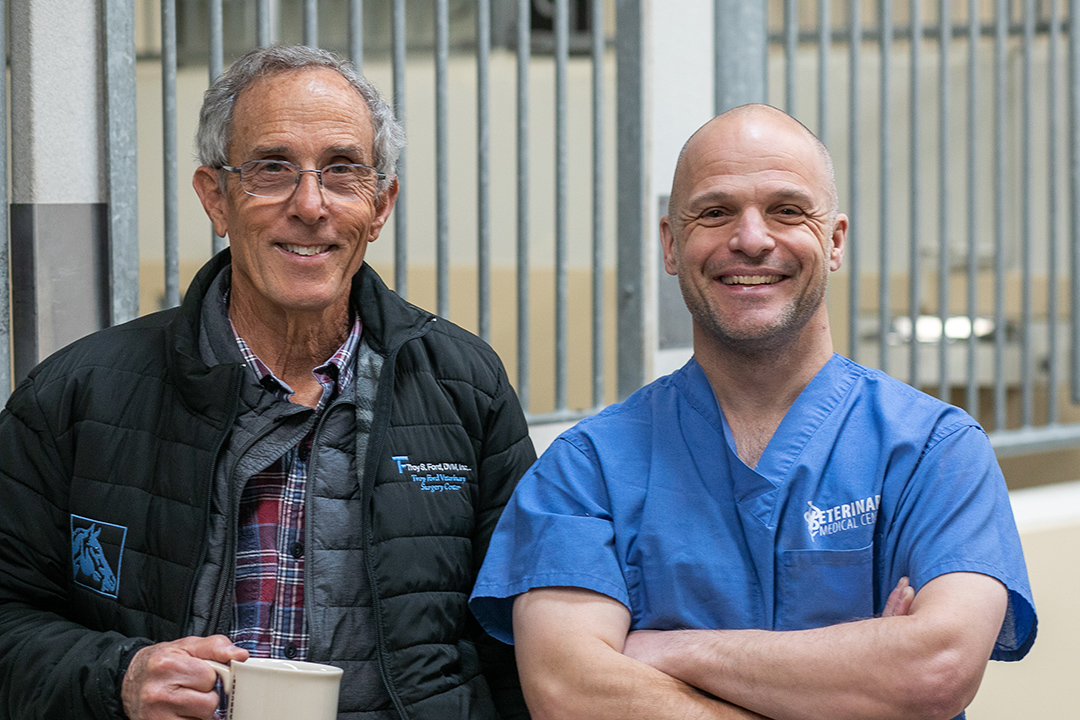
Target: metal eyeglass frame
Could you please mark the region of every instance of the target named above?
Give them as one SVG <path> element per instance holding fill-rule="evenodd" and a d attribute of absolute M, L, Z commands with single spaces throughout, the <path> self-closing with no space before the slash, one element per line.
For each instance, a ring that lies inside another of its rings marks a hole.
<path fill-rule="evenodd" d="M 223 165 L 217 169 L 236 174 L 241 182 L 241 189 L 250 196 L 269 199 L 282 199 L 290 197 L 296 190 L 304 173 L 315 173 L 320 190 L 325 191 L 322 174 L 326 169 L 338 166 L 352 166 L 365 168 L 376 171 L 376 180 L 378 184 L 385 180 L 386 175 L 380 172 L 374 167 L 358 163 L 332 163 L 320 169 L 304 169 L 292 162 L 281 160 L 252 160 L 244 162 L 239 167 Z M 242 171 L 244 166 L 253 163 L 265 163 L 268 162 L 275 163 L 293 168 L 296 172 L 296 178 L 291 190 L 281 195 L 259 195 L 248 190 L 243 183 L 243 175 Z M 352 197 L 344 197 L 333 193 L 334 198 L 342 201 L 351 202 L 363 200 L 362 196 Z"/>

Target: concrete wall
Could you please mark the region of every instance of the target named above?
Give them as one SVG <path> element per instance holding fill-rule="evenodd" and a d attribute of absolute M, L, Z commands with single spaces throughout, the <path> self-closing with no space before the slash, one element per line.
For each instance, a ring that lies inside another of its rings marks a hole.
<path fill-rule="evenodd" d="M 1080 614 L 1075 610 L 1080 593 L 1080 481 L 1013 492 L 1011 496 L 1025 554 L 1039 621 L 1038 638 L 1027 658 L 1018 663 L 990 663 L 979 692 L 968 712 L 968 720 L 1016 720 L 1020 718 L 1074 718 L 1080 716 L 1080 662 L 1077 650 L 1080 645 Z"/>

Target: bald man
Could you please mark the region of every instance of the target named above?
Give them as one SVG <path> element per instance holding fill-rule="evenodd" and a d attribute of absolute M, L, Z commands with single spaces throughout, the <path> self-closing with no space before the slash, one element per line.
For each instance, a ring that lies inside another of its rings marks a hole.
<path fill-rule="evenodd" d="M 472 610 L 492 635 L 515 644 L 527 704 L 534 718 L 853 718 L 959 718 L 976 693 L 988 659 L 1020 660 L 1034 641 L 1037 620 L 1004 482 L 984 432 L 968 414 L 833 353 L 825 298 L 829 274 L 841 267 L 849 220 L 839 212 L 831 161 L 823 145 L 801 124 L 774 108 L 751 104 L 711 120 L 688 141 L 677 165 L 669 210 L 660 225 L 666 271 L 677 276 L 693 321 L 694 356 L 685 366 L 563 434 L 521 481 L 496 530 L 471 600 Z"/>

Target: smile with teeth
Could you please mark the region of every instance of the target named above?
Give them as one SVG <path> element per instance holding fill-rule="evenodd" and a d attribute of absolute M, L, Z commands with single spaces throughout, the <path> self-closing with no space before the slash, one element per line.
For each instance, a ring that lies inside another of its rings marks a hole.
<path fill-rule="evenodd" d="M 279 246 L 288 252 L 303 256 L 313 256 L 327 251 L 330 247 L 329 245 L 309 246 L 282 244 Z"/>
<path fill-rule="evenodd" d="M 733 275 L 731 276 L 725 276 L 721 277 L 721 282 L 726 285 L 763 285 L 776 283 L 784 278 L 780 275 Z"/>

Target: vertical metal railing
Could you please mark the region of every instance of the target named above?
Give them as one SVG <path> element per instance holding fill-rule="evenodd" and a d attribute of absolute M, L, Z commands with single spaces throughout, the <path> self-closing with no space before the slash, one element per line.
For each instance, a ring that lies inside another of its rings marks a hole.
<path fill-rule="evenodd" d="M 1047 305 L 1048 351 L 1049 356 L 1048 381 L 1049 388 L 1058 388 L 1061 380 L 1058 359 L 1059 285 L 1059 189 L 1061 185 L 1059 174 L 1059 86 L 1058 67 L 1060 55 L 1061 27 L 1061 9 L 1060 0 L 1051 0 L 1050 27 L 1048 43 L 1047 104 L 1047 143 L 1048 230 L 1047 275 L 1049 279 Z M 1058 393 L 1049 392 L 1047 400 L 1047 423 L 1054 426 L 1059 422 Z"/>
<path fill-rule="evenodd" d="M 1005 286 L 1007 279 L 1005 269 L 1006 204 L 1008 200 L 1005 192 L 1006 147 L 1007 71 L 1006 62 L 1009 0 L 997 0 L 994 30 L 993 93 L 993 170 L 994 226 L 993 230 L 994 252 L 994 285 L 1000 290 L 994 294 L 994 335 L 993 430 L 1005 429 L 1006 421 L 1005 352 L 1006 347 Z"/>
<path fill-rule="evenodd" d="M 1021 335 L 1020 346 L 1021 414 L 1020 423 L 1022 428 L 1032 427 L 1034 418 L 1034 371 L 1032 343 L 1034 335 L 1033 330 L 1032 283 L 1034 245 L 1035 241 L 1032 212 L 1032 187 L 1034 183 L 1033 160 L 1033 83 L 1032 56 L 1035 34 L 1035 0 L 1024 0 L 1023 11 L 1023 32 L 1021 54 L 1021 114 L 1020 125 L 1021 147 L 1021 230 L 1020 234 L 1022 275 L 1021 280 Z"/>
<path fill-rule="evenodd" d="M 491 0 L 477 0 L 476 5 L 477 100 L 477 293 L 478 335 L 487 342 L 491 341 L 491 276 L 490 246 L 491 234 L 490 211 L 490 69 L 491 31 Z"/>
<path fill-rule="evenodd" d="M 436 313 L 449 318 L 450 279 L 449 194 L 449 119 L 447 89 L 447 65 L 449 57 L 449 15 L 448 0 L 436 0 L 435 7 L 435 199 L 436 225 Z"/>
<path fill-rule="evenodd" d="M 888 374 L 890 370 L 888 336 L 891 320 L 890 276 L 891 266 L 889 255 L 892 245 L 892 216 L 891 203 L 892 191 L 888 182 L 892 175 L 892 155 L 890 146 L 892 135 L 891 108 L 891 64 L 893 37 L 893 19 L 892 0 L 882 0 L 880 23 L 880 120 L 881 130 L 880 134 L 879 219 L 879 285 L 878 300 L 879 354 L 878 361 L 880 369 Z"/>
<path fill-rule="evenodd" d="M 519 0 L 517 8 L 516 39 L 516 198 L 517 202 L 516 225 L 517 335 L 517 389 L 520 401 L 525 408 L 531 407 L 530 356 L 530 306 L 529 161 L 529 75 L 531 40 L 531 26 L 529 20 L 530 0 Z"/>
<path fill-rule="evenodd" d="M 105 70 L 108 194 L 110 324 L 117 324 L 136 318 L 139 310 L 138 217 L 136 136 L 135 45 L 135 25 L 130 6 L 120 0 L 108 0 L 103 4 L 106 59 Z M 0 195 L 6 202 L 0 203 L 0 228 L 8 228 L 6 190 Z M 6 114 L 0 105 L 0 137 L 7 138 Z M 0 154 L 4 164 L 0 168 L 0 176 L 6 184 L 6 148 Z M 0 4 L 0 43 L 4 35 L 4 7 Z M 5 392 L 11 382 L 0 375 L 0 393 Z M 6 272 L 6 258 L 0 258 L 0 272 Z M 0 305 L 0 325 L 8 315 Z M 7 372 L 8 364 L 0 356 L 0 367 Z M 0 97 L 6 97 L 6 89 L 0 84 Z M 0 46 L 0 57 L 5 57 L 4 47 Z M 7 288 L 6 282 L 0 282 L 0 288 Z M 7 337 L 0 331 L 0 338 Z"/>
<path fill-rule="evenodd" d="M 965 407 L 984 420 L 1000 444 L 1029 431 L 1058 444 L 1080 440 L 1080 425 L 1062 426 L 1057 387 L 1068 381 L 1075 402 L 1080 401 L 1080 282 L 1061 283 L 1080 274 L 1080 51 L 1077 40 L 1080 0 L 967 1 L 963 27 L 960 4 L 849 0 L 845 18 L 831 17 L 838 4 L 822 1 L 813 6 L 814 28 L 799 32 L 800 2 L 774 0 L 771 11 L 783 14 L 772 47 L 783 56 L 784 83 L 777 89 L 786 108 L 813 102 L 796 80 L 803 61 L 816 69 L 817 132 L 834 144 L 846 141 L 829 132 L 829 110 L 838 92 L 848 92 L 846 204 L 852 221 L 845 261 L 849 274 L 849 354 L 856 359 L 872 325 L 879 367 L 896 371 L 944 396 L 962 389 Z M 552 404 L 552 416 L 529 414 L 533 420 L 588 411 L 569 407 L 569 241 L 569 166 L 569 66 L 575 61 L 568 47 L 569 0 L 557 2 L 551 59 L 555 75 L 554 121 L 555 361 L 553 398 L 535 398 L 530 359 L 551 349 L 530 343 L 531 226 L 539 188 L 531 184 L 530 70 L 548 61 L 534 53 L 528 0 L 519 0 L 513 60 L 516 64 L 516 305 L 517 385 L 526 407 Z M 623 396 L 643 380 L 645 262 L 636 239 L 644 236 L 644 121 L 643 10 L 640 1 L 618 0 L 614 57 L 618 67 L 617 161 L 619 394 Z M 604 2 L 591 6 L 592 134 L 592 341 L 591 404 L 604 402 L 604 180 L 603 63 L 609 51 L 604 33 Z M 489 85 L 493 2 L 476 0 L 477 117 L 477 330 L 486 339 L 492 334 L 491 237 L 492 90 Z M 176 2 L 161 0 L 161 28 L 163 208 L 166 306 L 179 303 Z M 453 178 L 447 155 L 450 119 L 446 111 L 449 1 L 436 0 L 435 58 L 438 102 L 436 182 L 438 312 L 449 313 L 449 186 Z M 303 0 L 300 18 L 276 18 L 270 0 L 256 0 L 255 35 L 259 45 L 274 41 L 282 22 L 301 23 L 304 41 L 318 43 L 320 2 Z M 405 120 L 407 2 L 393 1 L 389 55 L 395 110 Z M 394 286 L 406 296 L 409 266 L 404 153 L 398 170 L 403 189 L 395 213 Z M 221 72 L 226 47 L 222 0 L 208 1 L 209 74 Z M 10 386 L 10 296 L 0 292 L 0 394 Z M 357 65 L 363 61 L 363 2 L 349 0 L 347 48 Z M 867 166 L 876 162 L 880 194 L 877 223 L 862 218 Z M 881 61 L 872 97 L 863 97 L 864 51 L 876 45 Z M 862 307 L 861 285 L 877 247 L 877 307 Z M 936 363 L 926 363 L 929 339 L 921 337 L 921 321 L 936 319 Z M 846 51 L 849 71 L 847 87 L 829 72 L 830 62 Z M 894 76 L 905 53 L 910 72 L 910 94 L 897 87 Z M 875 112 L 866 103 L 877 104 L 877 153 L 862 123 Z M 925 254 L 936 252 L 936 293 L 921 286 L 931 265 Z M 0 282 L 7 280 L 7 244 L 0 244 Z M 931 6 L 938 12 L 936 29 L 921 14 Z M 968 329 L 952 336 L 951 322 L 966 319 Z M 937 71 L 936 93 L 921 92 Z M 1059 367 L 1058 352 L 1068 352 L 1069 370 Z M 122 159 L 110 160 L 110 172 L 121 173 Z M 1069 348 L 1057 331 L 1068 324 Z M 893 263 L 906 244 L 907 263 Z M 936 123 L 927 111 L 937 97 Z M 1035 68 L 1045 55 L 1046 74 Z M 964 51 L 965 68 L 953 62 Z M 874 6 L 877 19 L 861 15 Z M 815 53 L 798 54 L 811 43 Z M 113 257 L 114 274 L 123 262 Z"/>
<path fill-rule="evenodd" d="M 821 71 L 841 44 L 848 43 L 847 211 L 853 220 L 845 260 L 849 275 L 848 353 L 855 357 L 865 339 L 877 340 L 877 366 L 945 399 L 958 400 L 988 427 L 997 452 L 1007 454 L 1080 445 L 1080 424 L 1062 425 L 1059 395 L 1067 379 L 1076 403 L 1080 381 L 1080 283 L 1069 282 L 1070 295 L 1064 302 L 1062 280 L 1080 273 L 1080 170 L 1080 91 L 1080 41 L 1077 37 L 1080 2 L 1022 0 L 909 2 L 849 0 L 845 21 L 829 21 L 828 14 L 836 5 L 822 0 L 811 8 L 785 0 L 772 0 L 772 56 L 783 60 L 784 83 L 776 99 L 792 110 L 811 61 L 806 45 L 816 43 L 819 134 L 829 133 L 821 105 L 836 107 L 833 77 Z M 860 49 L 868 43 L 863 12 L 876 7 L 877 21 L 869 33 L 882 61 L 876 83 L 878 227 L 859 226 L 862 149 L 869 144 L 858 123 L 872 112 L 861 97 Z M 861 307 L 862 249 L 878 249 L 876 308 Z M 1065 349 L 1059 330 L 1067 320 L 1070 333 L 1070 371 L 1063 372 L 1058 358 Z M 894 75 L 902 66 L 909 75 L 908 92 L 894 86 Z M 812 8 L 819 15 L 815 29 L 799 28 L 799 19 L 808 20 Z M 1063 81 L 1068 93 L 1067 103 L 1060 100 Z"/>
<path fill-rule="evenodd" d="M 555 379 L 554 383 L 555 413 L 567 410 L 567 186 L 567 76 L 569 17 L 569 0 L 556 0 L 555 5 L 555 178 L 555 335 Z"/>
<path fill-rule="evenodd" d="M 163 159 L 163 188 L 165 276 L 165 307 L 174 307 L 180 305 L 179 270 L 179 240 L 177 126 L 177 61 L 176 0 L 162 0 L 161 9 L 162 15 L 161 22 L 162 42 L 161 55 L 162 77 Z"/>
<path fill-rule="evenodd" d="M 978 191 L 976 181 L 980 167 L 979 160 L 978 131 L 980 124 L 978 101 L 979 54 L 978 49 L 980 35 L 979 10 L 979 0 L 968 0 L 968 31 L 967 146 L 967 191 L 966 195 L 967 235 L 967 269 L 966 282 L 967 292 L 966 305 L 969 322 L 967 337 L 967 378 L 965 406 L 972 415 L 977 417 L 979 410 L 978 375 L 978 338 L 972 325 L 978 316 L 978 296 L 977 292 L 979 237 Z"/>
<path fill-rule="evenodd" d="M 948 399 L 950 386 L 948 352 L 945 331 L 949 315 L 949 276 L 950 272 L 949 211 L 951 202 L 950 177 L 949 143 L 952 96 L 950 78 L 950 49 L 952 41 L 951 2 L 940 2 L 938 45 L 939 49 L 938 128 L 938 181 L 939 185 L 938 200 L 938 243 L 937 290 L 938 318 L 941 329 L 938 346 L 938 396 Z"/>
<path fill-rule="evenodd" d="M 604 69 L 606 29 L 605 9 L 603 2 L 593 2 L 591 20 L 592 98 L 592 164 L 592 241 L 592 348 L 593 364 L 592 387 L 592 405 L 599 408 L 604 402 L 606 384 L 604 380 L 605 310 L 605 293 L 606 279 L 604 259 L 604 202 L 605 180 L 604 168 L 605 150 L 604 117 Z"/>
<path fill-rule="evenodd" d="M 12 382 L 11 309 L 9 264 L 10 260 L 10 234 L 8 185 L 8 110 L 7 75 L 6 71 L 0 73 L 0 406 L 6 403 L 11 391 Z M 7 0 L 0 0 L 0 58 L 7 58 Z"/>
<path fill-rule="evenodd" d="M 910 89 L 909 112 L 909 255 L 908 276 L 909 310 L 911 328 L 909 346 L 909 377 L 912 385 L 920 386 L 920 360 L 918 336 L 921 311 L 922 271 L 920 263 L 921 173 L 921 153 L 922 147 L 920 93 L 920 85 L 922 39 L 921 2 L 912 2 L 910 8 Z"/>
<path fill-rule="evenodd" d="M 302 32 L 303 44 L 313 47 L 319 47 L 318 8 L 318 0 L 304 0 L 303 5 L 303 21 Z"/>
<path fill-rule="evenodd" d="M 849 225 L 845 253 L 849 281 L 848 346 L 848 356 L 857 363 L 860 357 L 859 346 L 861 338 L 860 318 L 861 310 L 861 275 L 859 271 L 861 256 L 859 231 L 861 212 L 861 176 L 860 163 L 862 142 L 860 116 L 862 105 L 861 74 L 862 19 L 860 9 L 860 0 L 850 0 L 849 92 L 848 143 L 849 148 L 848 193 Z"/>
<path fill-rule="evenodd" d="M 829 58 L 831 50 L 831 33 L 830 2 L 819 2 L 818 33 L 818 99 L 817 134 L 823 141 L 827 143 L 828 131 L 828 122 Z"/>
<path fill-rule="evenodd" d="M 224 70 L 224 33 L 223 0 L 211 0 L 209 7 L 210 20 L 209 25 L 210 33 L 209 42 L 208 81 L 211 85 Z M 211 226 L 211 252 L 215 255 L 225 249 L 227 245 L 225 238 L 218 236 Z"/>
<path fill-rule="evenodd" d="M 784 84 L 785 92 L 784 108 L 790 113 L 795 113 L 795 100 L 796 78 L 795 71 L 799 37 L 798 8 L 796 0 L 784 0 L 784 51 L 785 79 Z"/>
<path fill-rule="evenodd" d="M 408 226 L 407 222 L 408 196 L 406 177 L 406 158 L 408 151 L 407 146 L 400 153 L 397 165 L 398 193 L 394 214 L 394 287 L 396 292 L 404 298 L 408 298 Z M 407 129 L 406 99 L 406 0 L 394 0 L 392 11 L 392 71 L 393 103 L 395 115 L 403 129 Z"/>
<path fill-rule="evenodd" d="M 1069 262 L 1071 279 L 1080 277 L 1080 212 L 1076 212 L 1080 205 L 1080 41 L 1076 38 L 1080 32 L 1080 0 L 1071 0 L 1069 17 L 1070 37 L 1068 58 L 1069 66 L 1068 118 L 1069 148 L 1069 192 L 1071 212 L 1069 227 Z M 1080 341 L 1080 312 L 1075 311 L 1080 305 L 1080 283 L 1070 281 L 1070 298 L 1073 311 L 1070 317 L 1070 330 L 1072 340 L 1070 358 L 1070 376 L 1071 398 L 1073 403 L 1080 404 Z"/>
<path fill-rule="evenodd" d="M 363 0 L 349 0 L 348 11 L 348 55 L 353 64 L 359 72 L 363 72 L 364 37 L 363 4 Z"/>

